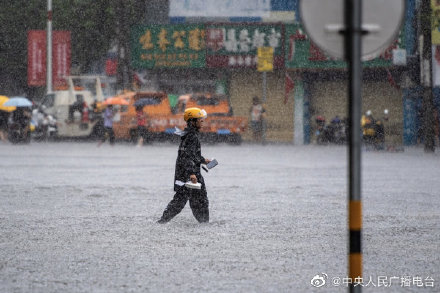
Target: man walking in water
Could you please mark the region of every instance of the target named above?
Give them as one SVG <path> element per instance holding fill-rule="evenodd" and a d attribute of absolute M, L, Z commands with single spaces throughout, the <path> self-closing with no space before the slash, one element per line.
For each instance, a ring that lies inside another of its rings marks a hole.
<path fill-rule="evenodd" d="M 204 158 L 201 154 L 201 146 L 198 135 L 201 128 L 207 115 L 205 110 L 197 108 L 187 108 L 184 113 L 184 119 L 187 123 L 187 127 L 182 131 L 175 133 L 181 136 L 181 140 L 178 151 L 178 156 L 176 162 L 174 184 L 174 189 L 175 193 L 174 198 L 170 201 L 158 223 L 166 223 L 182 211 L 188 200 L 194 216 L 199 223 L 209 222 L 209 203 L 205 183 L 200 171 L 201 164 L 206 164 L 211 161 Z M 194 184 L 201 183 L 201 189 L 192 189 L 184 185 L 189 181 Z"/>

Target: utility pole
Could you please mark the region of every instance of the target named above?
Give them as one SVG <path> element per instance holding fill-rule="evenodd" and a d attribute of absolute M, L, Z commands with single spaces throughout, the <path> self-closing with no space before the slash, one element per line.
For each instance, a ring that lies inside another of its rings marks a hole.
<path fill-rule="evenodd" d="M 47 50 L 46 71 L 46 78 L 47 94 L 48 94 L 52 93 L 53 89 L 52 82 L 52 0 L 48 0 L 47 3 L 47 33 L 46 31 L 47 39 Z"/>
<path fill-rule="evenodd" d="M 422 0 L 420 12 L 420 20 L 422 43 L 421 61 L 420 63 L 422 68 L 421 73 L 421 80 L 423 87 L 423 114 L 424 122 L 423 120 L 424 134 L 424 151 L 427 153 L 432 153 L 435 151 L 434 132 L 434 119 L 433 110 L 434 106 L 433 102 L 432 85 L 432 60 L 431 19 L 432 12 L 431 9 L 431 0 Z"/>
<path fill-rule="evenodd" d="M 129 48 L 129 31 L 127 19 L 128 4 L 123 2 L 125 0 L 119 0 L 117 4 L 117 8 L 116 10 L 118 15 L 117 20 L 117 28 L 118 56 L 117 79 L 117 89 L 123 90 L 131 88 L 132 75 L 130 63 Z"/>

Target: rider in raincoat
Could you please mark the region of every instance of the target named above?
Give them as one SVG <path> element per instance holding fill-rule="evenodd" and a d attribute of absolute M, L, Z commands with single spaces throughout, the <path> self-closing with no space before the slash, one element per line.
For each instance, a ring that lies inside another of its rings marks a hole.
<path fill-rule="evenodd" d="M 187 123 L 186 129 L 175 133 L 181 136 L 181 141 L 179 146 L 175 169 L 174 187 L 175 195 L 164 211 L 162 216 L 158 223 L 165 223 L 169 221 L 175 216 L 180 213 L 188 200 L 194 216 L 200 223 L 205 222 L 209 222 L 209 203 L 205 183 L 200 171 L 201 164 L 206 164 L 211 161 L 204 158 L 201 154 L 201 146 L 198 134 L 202 126 L 207 115 L 205 110 L 197 108 L 190 108 L 185 110 L 184 115 L 184 119 Z M 195 183 L 201 183 L 201 189 L 192 189 L 185 186 L 188 181 Z"/>

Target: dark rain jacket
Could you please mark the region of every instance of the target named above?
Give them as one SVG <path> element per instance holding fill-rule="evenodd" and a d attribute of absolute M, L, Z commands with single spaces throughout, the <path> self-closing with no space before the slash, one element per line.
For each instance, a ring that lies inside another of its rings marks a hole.
<path fill-rule="evenodd" d="M 199 181 L 203 181 L 200 170 L 200 165 L 205 162 L 205 158 L 201 154 L 201 146 L 198 134 L 198 130 L 193 127 L 186 127 L 182 134 L 181 141 L 179 146 L 177 159 L 176 162 L 174 184 L 174 190 L 177 191 L 178 185 L 176 185 L 176 180 L 183 182 L 186 182 L 190 180 L 190 175 L 195 174 L 198 180 Z"/>

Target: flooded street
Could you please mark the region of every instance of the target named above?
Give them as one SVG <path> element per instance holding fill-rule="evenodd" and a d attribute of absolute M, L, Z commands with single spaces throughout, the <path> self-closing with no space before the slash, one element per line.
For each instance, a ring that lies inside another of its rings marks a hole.
<path fill-rule="evenodd" d="M 208 158 L 216 157 L 220 165 L 204 174 L 210 202 L 210 224 L 198 224 L 188 206 L 168 224 L 162 225 L 156 223 L 173 194 L 174 165 L 177 153 L 177 145 L 156 143 L 139 148 L 129 144 L 104 145 L 99 148 L 92 142 L 77 143 L 59 142 L 24 145 L 0 144 L 0 292 L 344 292 L 348 287 L 341 282 L 347 275 L 347 147 L 272 145 L 202 145 L 202 153 Z M 365 292 L 440 292 L 440 154 L 426 155 L 421 148 L 410 148 L 401 153 L 363 152 L 363 222 L 364 282 L 373 281 L 365 288 Z M 314 289 L 310 280 L 316 275 L 325 276 L 326 285 Z M 401 280 L 406 277 L 423 281 L 409 285 Z M 380 286 L 386 276 L 388 286 Z"/>

